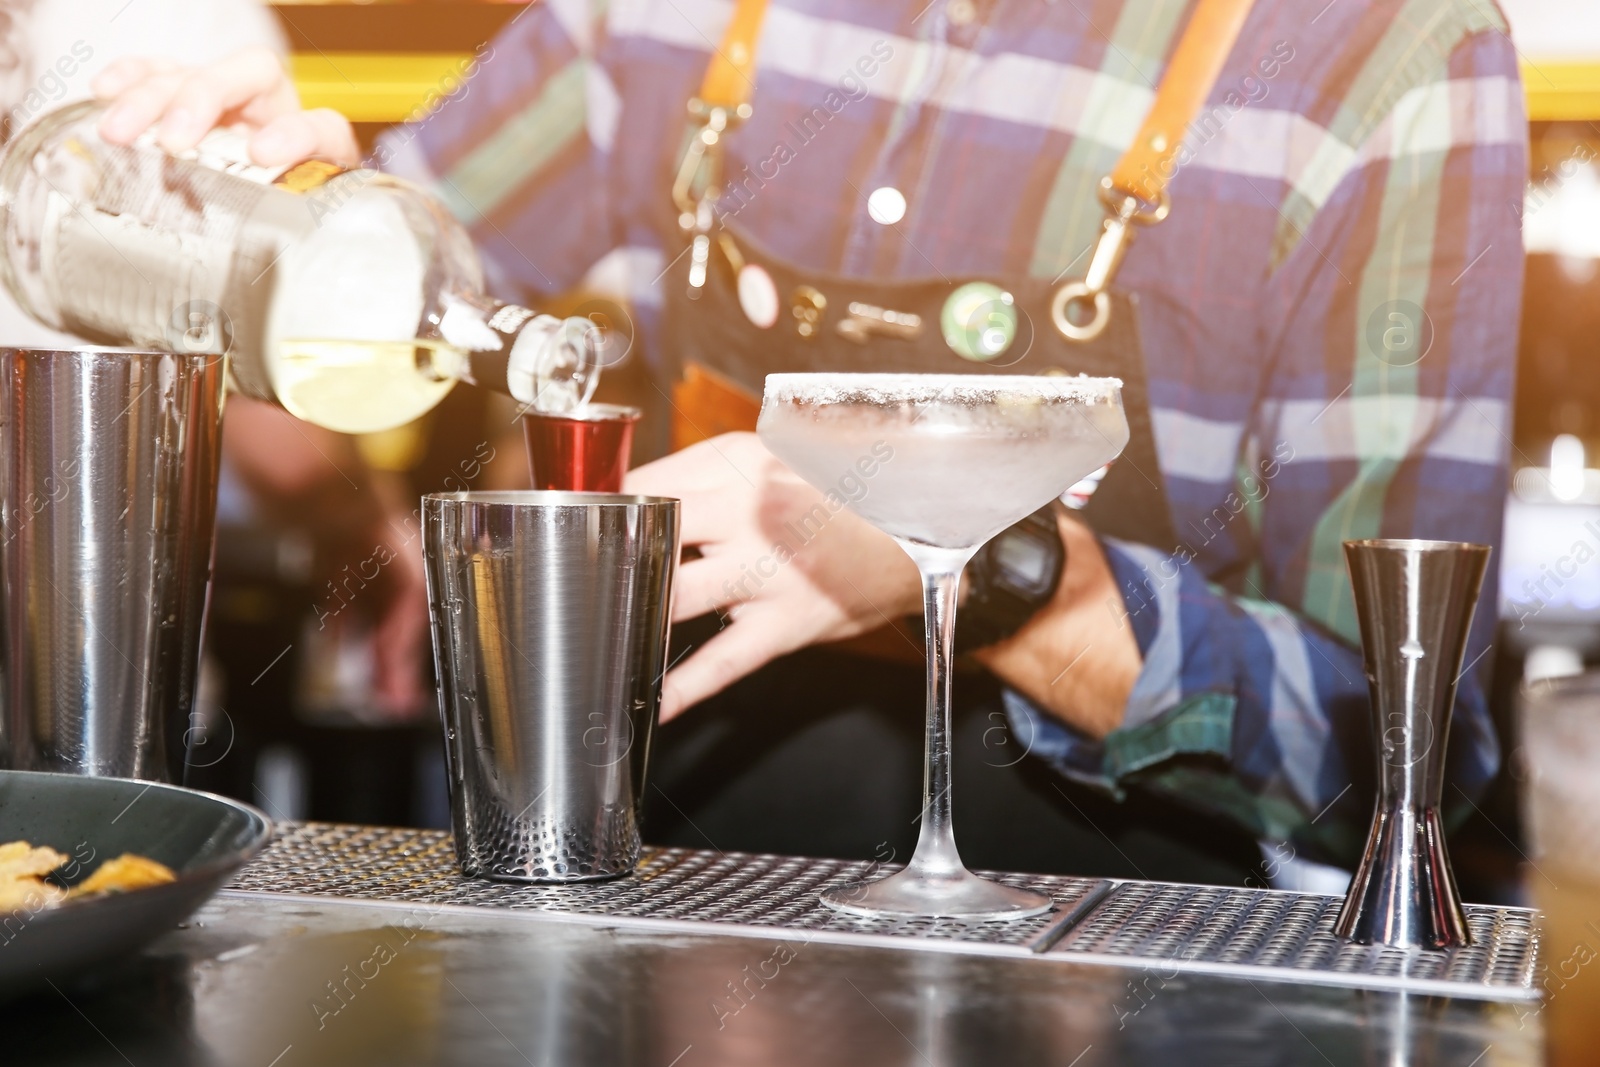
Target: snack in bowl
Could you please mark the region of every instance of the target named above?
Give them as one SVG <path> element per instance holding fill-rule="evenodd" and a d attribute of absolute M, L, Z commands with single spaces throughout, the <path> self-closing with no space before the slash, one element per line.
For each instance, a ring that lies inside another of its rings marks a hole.
<path fill-rule="evenodd" d="M 69 899 L 111 893 L 130 891 L 170 882 L 175 879 L 174 873 L 164 865 L 144 857 L 129 853 L 125 853 L 103 863 L 95 872 L 68 892 Z"/>
<path fill-rule="evenodd" d="M 69 890 L 45 878 L 68 861 L 69 857 L 46 846 L 35 847 L 24 840 L 0 844 L 0 912 L 14 911 L 22 908 L 37 911 L 69 900 L 130 891 L 175 881 L 175 874 L 166 866 L 148 858 L 127 853 L 106 861 L 80 884 Z"/>
<path fill-rule="evenodd" d="M 47 847 L 34 847 L 24 840 L 0 844 L 0 912 L 14 911 L 25 907 L 31 910 L 57 903 L 66 896 L 66 891 L 56 884 L 43 881 L 44 876 L 68 861 L 69 857 Z"/>

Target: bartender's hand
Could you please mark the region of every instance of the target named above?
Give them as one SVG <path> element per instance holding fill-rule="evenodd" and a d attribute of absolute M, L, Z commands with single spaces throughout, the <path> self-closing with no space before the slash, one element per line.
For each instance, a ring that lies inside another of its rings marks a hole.
<path fill-rule="evenodd" d="M 630 472 L 623 488 L 630 492 L 682 498 L 683 544 L 697 546 L 703 555 L 678 571 L 673 617 L 676 621 L 718 610 L 730 621 L 724 630 L 665 676 L 662 717 L 667 720 L 779 656 L 814 643 L 845 639 L 921 610 L 921 585 L 915 566 L 892 539 L 845 509 L 838 512 L 784 564 L 776 546 L 794 547 L 799 520 L 824 498 L 765 451 L 754 434 L 730 433 Z M 980 662 L 1051 714 L 1091 736 L 1102 737 L 1121 724 L 1127 699 L 1143 664 L 1114 576 L 1094 534 L 1080 522 L 1065 515 L 1058 519 L 1069 562 L 1054 598 L 1011 638 L 976 654 Z"/>
<path fill-rule="evenodd" d="M 797 477 L 767 452 L 753 433 L 723 435 L 629 472 L 625 492 L 680 497 L 683 544 L 698 548 L 702 557 L 681 565 L 676 578 L 673 618 L 677 621 L 718 611 L 727 622 L 723 630 L 666 674 L 661 719 L 668 720 L 777 657 L 809 645 L 853 637 L 921 609 L 921 584 L 915 567 L 894 540 L 847 510 L 829 512 L 822 494 Z M 801 528 L 801 519 L 819 505 L 830 518 L 802 545 L 793 531 Z"/>
<path fill-rule="evenodd" d="M 269 49 L 256 47 L 203 67 L 182 67 L 169 60 L 130 57 L 117 60 L 90 83 L 96 96 L 111 103 L 98 129 L 103 139 L 114 144 L 129 144 L 150 128 L 158 128 L 158 143 L 171 153 L 192 149 L 209 130 L 220 125 L 242 125 L 253 131 L 248 147 L 255 163 L 265 166 L 282 166 L 313 157 L 348 166 L 358 165 L 360 150 L 349 121 L 331 109 L 302 110 L 293 82 L 278 56 Z"/>

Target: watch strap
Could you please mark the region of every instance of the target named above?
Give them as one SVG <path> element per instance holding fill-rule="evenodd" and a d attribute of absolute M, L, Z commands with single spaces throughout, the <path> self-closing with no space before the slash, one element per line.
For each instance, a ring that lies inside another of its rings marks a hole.
<path fill-rule="evenodd" d="M 955 631 L 955 652 L 961 654 L 998 643 L 1015 634 L 1055 596 L 1066 566 L 1066 548 L 1060 538 L 1056 504 L 1052 502 L 1002 532 L 979 549 L 967 566 L 968 595 L 958 610 Z M 1002 581 L 998 560 L 1005 538 L 1021 536 L 1057 547 L 1049 566 L 1048 580 L 1038 592 L 1026 595 Z"/>

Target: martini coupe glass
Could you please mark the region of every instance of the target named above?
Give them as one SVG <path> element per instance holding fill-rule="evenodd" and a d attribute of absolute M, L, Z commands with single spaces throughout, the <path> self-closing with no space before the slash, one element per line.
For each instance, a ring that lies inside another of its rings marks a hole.
<path fill-rule="evenodd" d="M 864 493 L 848 505 L 868 522 L 894 537 L 917 565 L 923 582 L 927 656 L 924 803 L 918 845 L 906 868 L 881 880 L 852 884 L 822 893 L 824 902 L 843 911 L 868 916 L 944 916 L 977 920 L 1021 918 L 1049 910 L 1050 898 L 978 877 L 963 866 L 954 840 L 950 788 L 950 708 L 952 644 L 959 576 L 979 547 L 1120 454 L 1129 436 L 1118 379 L 1088 377 L 816 373 L 768 375 L 757 432 L 768 450 L 814 487 L 827 493 L 878 463 Z"/>

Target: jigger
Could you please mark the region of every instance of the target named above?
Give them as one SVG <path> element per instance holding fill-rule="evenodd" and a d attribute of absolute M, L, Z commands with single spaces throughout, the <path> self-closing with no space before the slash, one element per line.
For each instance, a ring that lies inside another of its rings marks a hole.
<path fill-rule="evenodd" d="M 1364 540 L 1344 542 L 1361 634 L 1377 745 L 1379 796 L 1366 848 L 1335 925 L 1335 934 L 1358 943 L 1437 948 L 1469 944 L 1470 935 L 1446 849 L 1440 811 L 1449 724 L 1470 625 L 1490 551 L 1485 545 L 1425 540 Z"/>

